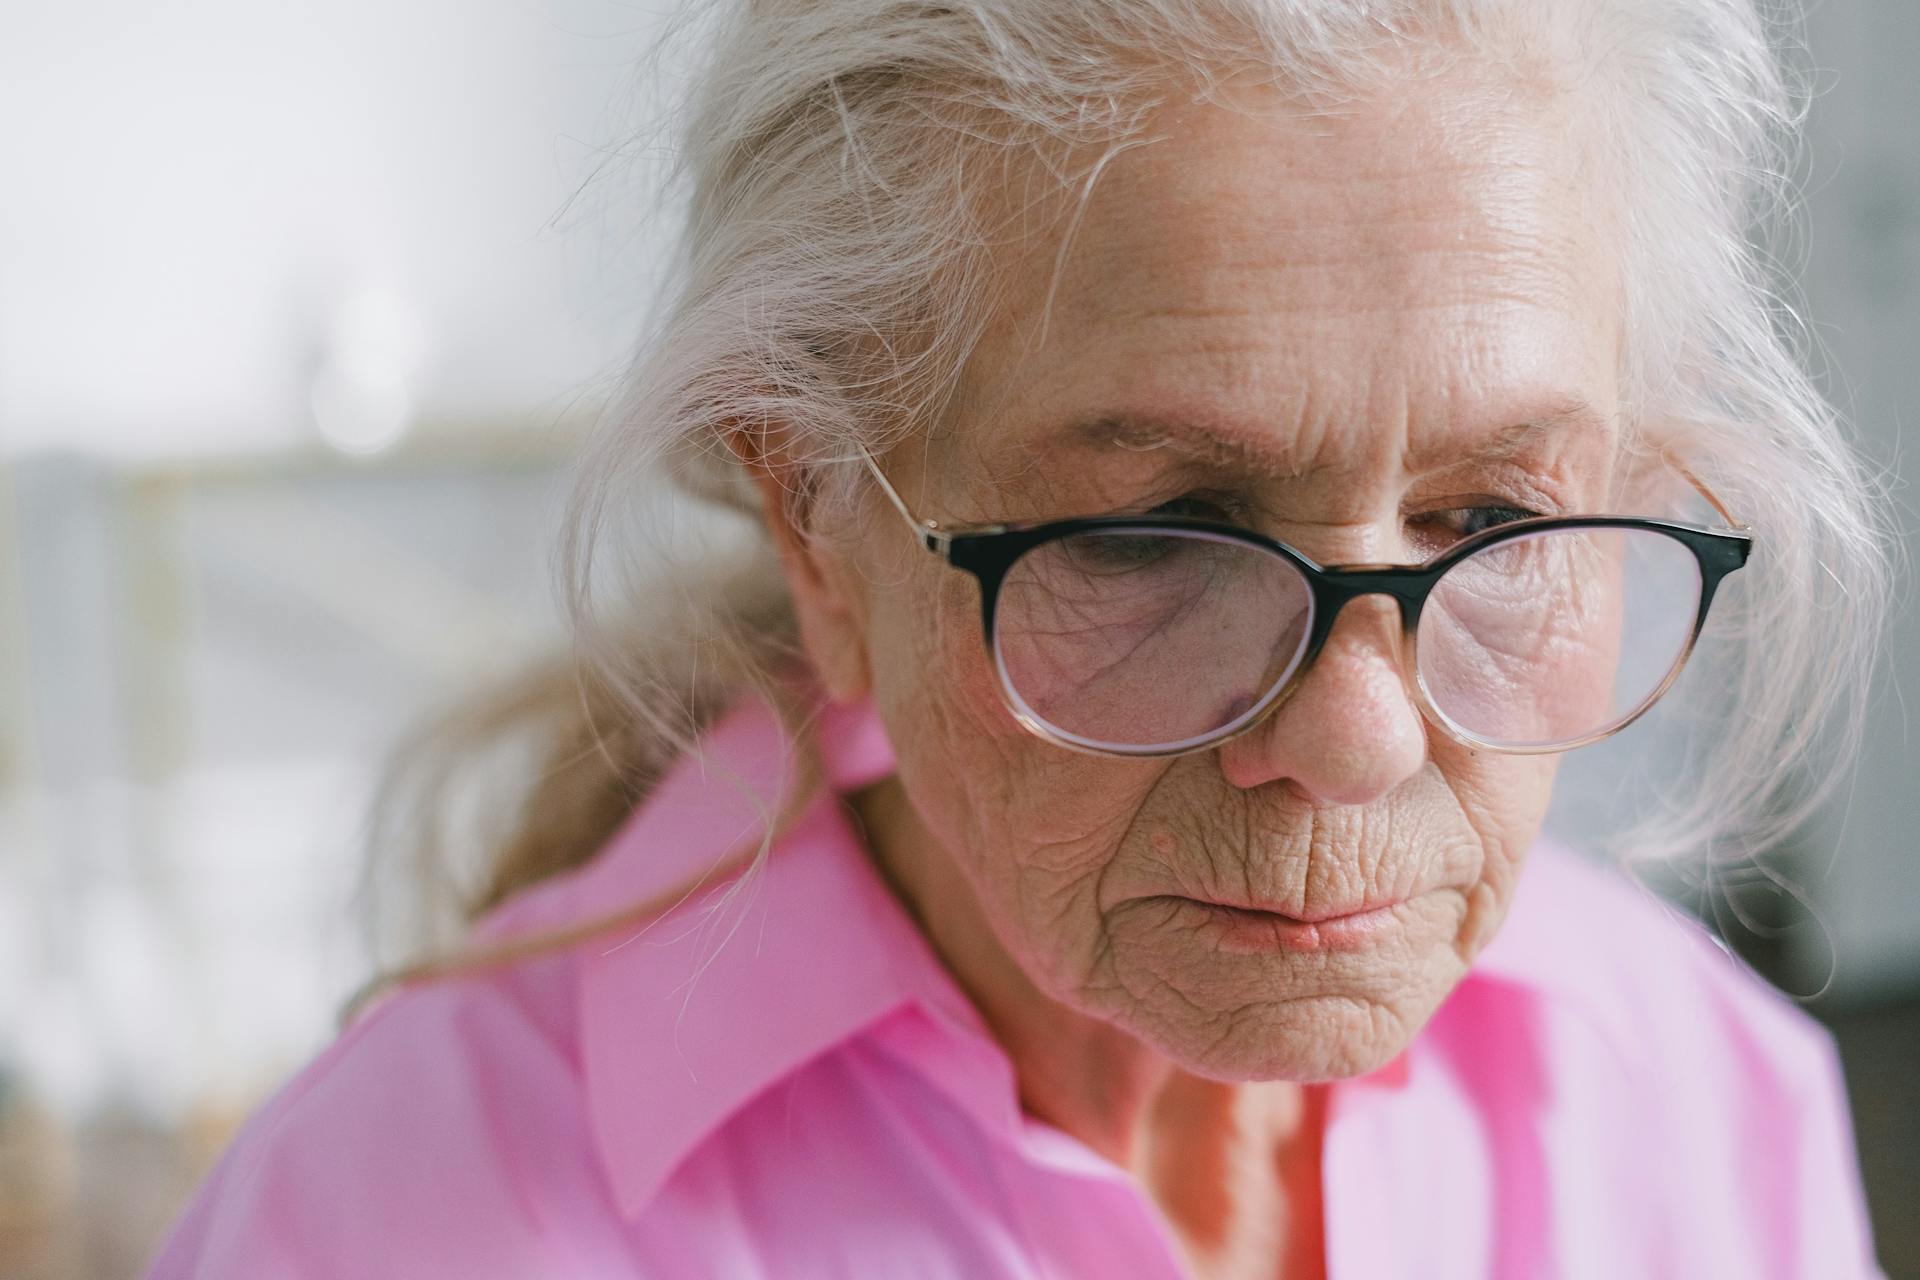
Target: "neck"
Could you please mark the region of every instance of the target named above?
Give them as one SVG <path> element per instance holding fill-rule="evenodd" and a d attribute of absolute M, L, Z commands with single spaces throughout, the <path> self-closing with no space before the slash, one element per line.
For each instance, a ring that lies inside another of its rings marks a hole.
<path fill-rule="evenodd" d="M 961 869 L 920 821 L 896 778 L 889 778 L 851 797 L 876 865 L 983 1018 L 1014 1066 L 1023 1111 L 1068 1133 L 1135 1176 L 1160 1204 L 1183 1241 L 1196 1251 L 1215 1250 L 1249 1213 L 1272 1220 L 1307 1211 L 1318 1225 L 1320 1090 L 1286 1082 L 1225 1083 L 1196 1075 L 1112 1024 L 1076 1011 L 1042 992 L 1001 944 Z"/>

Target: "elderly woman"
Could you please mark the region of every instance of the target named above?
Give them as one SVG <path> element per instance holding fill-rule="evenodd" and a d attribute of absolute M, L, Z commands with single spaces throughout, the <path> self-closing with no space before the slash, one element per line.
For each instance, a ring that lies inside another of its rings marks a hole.
<path fill-rule="evenodd" d="M 616 478 L 660 459 L 697 493 L 754 521 L 755 553 L 641 600 L 645 634 L 599 629 L 593 678 L 554 682 L 550 703 L 585 716 L 502 839 L 462 950 L 405 971 L 242 1132 L 156 1261 L 155 1277 L 901 1277 L 1862 1276 L 1876 1274 L 1832 1045 L 1811 1021 L 1632 883 L 1539 837 L 1561 753 L 1622 732 L 1673 687 L 1696 757 L 1632 775 L 1652 796 L 1629 852 L 1651 856 L 1774 839 L 1796 818 L 1772 798 L 1791 770 L 1805 797 L 1820 722 L 1849 699 L 1885 585 L 1874 509 L 1833 418 L 1793 363 L 1749 232 L 1793 112 L 1751 0 L 759 0 L 719 12 L 682 147 L 690 216 L 672 304 L 631 399 L 583 470 L 585 534 L 616 507 Z M 604 580 L 576 539 L 575 585 Z"/>

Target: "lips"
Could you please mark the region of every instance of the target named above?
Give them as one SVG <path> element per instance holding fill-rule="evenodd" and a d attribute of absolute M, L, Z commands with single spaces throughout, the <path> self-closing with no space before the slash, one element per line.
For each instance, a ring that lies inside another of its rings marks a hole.
<path fill-rule="evenodd" d="M 1257 916 L 1277 917 L 1298 923 L 1319 924 L 1387 909 L 1399 905 L 1405 899 L 1389 899 L 1366 901 L 1355 905 L 1311 911 L 1284 909 L 1278 906 L 1254 904 L 1224 900 L 1195 898 L 1190 900 L 1206 906 Z"/>
<path fill-rule="evenodd" d="M 1254 954 L 1367 951 L 1402 926 L 1393 908 L 1406 900 L 1388 900 L 1351 909 L 1327 909 L 1314 912 L 1311 919 L 1262 908 L 1184 897 L 1171 897 L 1166 900 L 1184 905 L 1192 914 L 1197 933 L 1210 939 L 1216 951 L 1237 954 Z"/>

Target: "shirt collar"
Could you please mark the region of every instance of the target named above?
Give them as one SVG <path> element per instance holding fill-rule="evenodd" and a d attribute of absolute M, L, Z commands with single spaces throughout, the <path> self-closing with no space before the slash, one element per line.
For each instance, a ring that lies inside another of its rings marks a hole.
<path fill-rule="evenodd" d="M 943 1083 L 996 1123 L 1019 1124 L 1012 1070 L 984 1023 L 869 860 L 838 796 L 890 775 L 896 764 L 883 725 L 869 703 L 825 706 L 816 724 L 825 781 L 753 874 L 710 878 L 646 924 L 591 940 L 580 953 L 578 1008 L 587 1115 L 621 1212 L 635 1215 L 700 1141 L 768 1085 L 907 1004 L 918 1003 L 942 1029 L 961 1033 Z M 699 750 L 684 756 L 569 887 L 566 914 L 580 919 L 687 884 L 756 833 L 799 774 L 789 740 L 771 707 L 747 697 L 705 732 Z M 1492 979 L 1511 989 L 1535 989 L 1542 980 L 1542 957 L 1560 949 L 1525 873 L 1507 920 L 1465 981 Z M 1408 1054 L 1368 1076 L 1338 1083 L 1398 1091 L 1408 1079 Z"/>
<path fill-rule="evenodd" d="M 589 1120 L 622 1213 L 637 1212 L 699 1141 L 763 1088 L 907 1002 L 917 1000 L 951 1020 L 979 1020 L 867 857 L 838 796 L 891 774 L 895 762 L 882 725 L 869 707 L 829 705 L 816 722 L 825 782 L 751 874 L 715 877 L 642 926 L 594 939 L 582 951 L 578 993 L 583 1069 Z M 699 749 L 677 763 L 573 886 L 571 912 L 584 916 L 671 891 L 758 833 L 800 771 L 779 719 L 765 703 L 749 697 L 703 734 Z"/>

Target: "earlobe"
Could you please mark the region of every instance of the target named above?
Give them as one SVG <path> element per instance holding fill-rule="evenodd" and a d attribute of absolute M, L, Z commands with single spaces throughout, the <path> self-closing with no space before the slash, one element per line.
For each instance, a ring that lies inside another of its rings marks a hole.
<path fill-rule="evenodd" d="M 743 428 L 727 433 L 727 444 L 751 479 L 760 497 L 763 522 L 780 558 L 808 660 L 828 695 L 838 702 L 853 702 L 865 696 L 870 688 L 862 603 L 857 593 L 856 578 L 840 555 L 819 534 L 823 522 L 833 517 L 821 509 L 819 475 L 782 444 L 779 430 Z"/>

